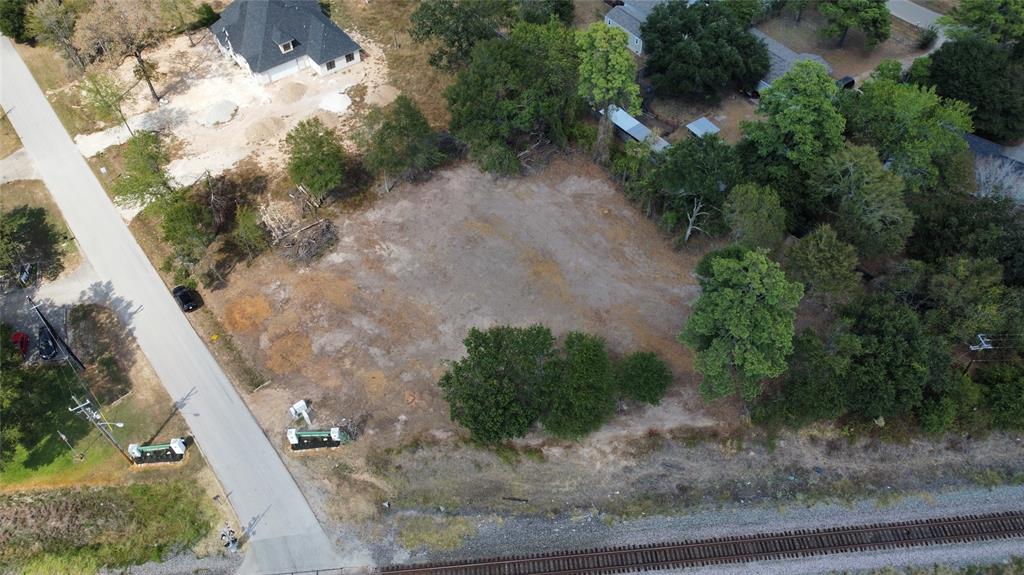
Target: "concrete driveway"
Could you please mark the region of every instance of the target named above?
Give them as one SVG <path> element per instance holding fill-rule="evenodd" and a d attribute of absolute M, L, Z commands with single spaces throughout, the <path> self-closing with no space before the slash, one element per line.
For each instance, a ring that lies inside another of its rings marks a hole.
<path fill-rule="evenodd" d="M 245 530 L 249 546 L 242 573 L 282 573 L 337 567 L 342 563 L 299 488 L 236 390 L 171 298 L 168 290 L 134 239 L 9 40 L 3 37 L 0 42 L 0 102 L 69 226 L 100 281 L 109 283 L 110 291 L 133 309 L 130 328 L 171 397 L 188 403 L 183 412 L 200 448 L 222 485 Z M 353 557 L 343 561 L 351 566 Z"/>

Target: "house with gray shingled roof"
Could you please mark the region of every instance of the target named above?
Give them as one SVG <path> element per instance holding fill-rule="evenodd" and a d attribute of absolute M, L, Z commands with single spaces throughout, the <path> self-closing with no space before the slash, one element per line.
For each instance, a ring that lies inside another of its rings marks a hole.
<path fill-rule="evenodd" d="M 627 47 L 636 54 L 643 54 L 643 41 L 641 35 L 641 27 L 655 7 L 668 0 L 625 0 L 622 5 L 613 7 L 604 17 L 606 25 L 623 29 L 628 35 Z"/>
<path fill-rule="evenodd" d="M 360 61 L 360 46 L 324 14 L 316 0 L 235 0 L 221 13 L 220 19 L 209 28 L 221 51 L 251 73 L 262 84 L 268 84 L 304 69 L 311 69 L 320 76 L 354 65 Z"/>
<path fill-rule="evenodd" d="M 787 72 L 799 61 L 810 60 L 822 64 L 831 75 L 832 69 L 826 60 L 819 55 L 806 53 L 798 53 L 755 28 L 751 28 L 749 32 L 763 41 L 767 48 L 770 62 L 770 68 L 768 74 L 759 82 L 758 91 L 765 89 L 773 82 Z"/>

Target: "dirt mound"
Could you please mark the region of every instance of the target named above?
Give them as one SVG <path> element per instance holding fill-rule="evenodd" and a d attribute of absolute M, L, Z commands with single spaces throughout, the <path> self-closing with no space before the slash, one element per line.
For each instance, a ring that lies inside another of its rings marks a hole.
<path fill-rule="evenodd" d="M 289 373 L 305 365 L 312 352 L 310 341 L 307 336 L 297 333 L 290 333 L 276 340 L 272 343 L 268 352 L 267 366 L 277 374 Z"/>
<path fill-rule="evenodd" d="M 250 142 L 263 141 L 274 137 L 282 132 L 284 128 L 284 122 L 281 118 L 269 117 L 254 123 L 246 129 L 246 137 Z"/>
<path fill-rule="evenodd" d="M 305 95 L 309 88 L 304 84 L 292 82 L 282 87 L 280 94 L 280 99 L 282 102 L 291 104 L 298 101 Z"/>
<path fill-rule="evenodd" d="M 227 304 L 224 315 L 224 323 L 229 330 L 243 332 L 253 331 L 266 319 L 271 315 L 271 308 L 267 299 L 261 296 L 244 296 L 236 299 Z"/>

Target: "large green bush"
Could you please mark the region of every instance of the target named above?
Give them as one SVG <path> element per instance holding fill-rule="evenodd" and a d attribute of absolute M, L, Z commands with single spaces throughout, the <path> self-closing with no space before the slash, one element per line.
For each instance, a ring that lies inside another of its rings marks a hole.
<path fill-rule="evenodd" d="M 611 361 L 607 353 L 605 341 L 598 336 L 579 332 L 571 332 L 566 336 L 562 356 L 559 361 L 558 377 L 549 381 L 550 388 L 545 398 L 546 412 L 540 417 L 545 428 L 554 435 L 565 438 L 578 438 L 598 429 L 613 412 L 615 407 L 616 395 Z"/>
<path fill-rule="evenodd" d="M 667 365 L 651 352 L 634 352 L 625 357 L 617 363 L 615 371 L 617 386 L 622 395 L 636 401 L 657 405 L 672 381 L 672 374 Z"/>

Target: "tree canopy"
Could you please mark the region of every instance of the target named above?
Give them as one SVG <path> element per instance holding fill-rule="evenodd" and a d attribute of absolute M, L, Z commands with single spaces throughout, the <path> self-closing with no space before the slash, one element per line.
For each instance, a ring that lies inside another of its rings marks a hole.
<path fill-rule="evenodd" d="M 364 163 L 369 170 L 383 176 L 385 191 L 390 189 L 389 178 L 399 178 L 412 179 L 429 172 L 445 159 L 439 147 L 439 137 L 430 127 L 426 119 L 412 100 L 403 94 L 398 96 L 395 101 L 385 108 L 374 108 L 368 115 L 364 124 L 367 135 Z"/>
<path fill-rule="evenodd" d="M 673 378 L 672 374 L 667 365 L 651 352 L 633 352 L 615 364 L 615 380 L 622 395 L 636 401 L 657 405 L 671 383 Z"/>
<path fill-rule="evenodd" d="M 862 256 L 870 258 L 898 254 L 902 249 L 913 228 L 914 215 L 907 207 L 903 197 L 904 184 L 901 178 L 883 167 L 874 148 L 867 146 L 848 145 L 824 161 L 816 172 L 809 185 L 819 195 L 838 204 L 836 216 L 836 227 L 842 239 L 854 245 Z"/>
<path fill-rule="evenodd" d="M 641 28 L 647 58 L 646 71 L 655 89 L 661 94 L 681 96 L 689 98 L 716 100 L 725 92 L 732 89 L 753 90 L 769 70 L 768 52 L 763 42 L 748 32 L 749 22 L 743 22 L 735 16 L 726 2 L 701 2 L 691 5 L 687 2 L 668 2 L 656 6 Z"/>
<path fill-rule="evenodd" d="M 72 65 L 79 70 L 84 70 L 85 63 L 73 41 L 76 20 L 83 7 L 81 2 L 66 0 L 39 0 L 29 6 L 26 24 L 30 34 L 38 41 L 61 48 Z"/>
<path fill-rule="evenodd" d="M 1013 141 L 1024 137 L 1024 49 L 1000 45 L 974 36 L 970 36 L 959 40 L 945 43 L 931 55 L 927 79 L 935 88 L 936 93 L 945 98 L 960 100 L 973 107 L 973 122 L 976 129 L 982 134 L 1001 141 Z"/>
<path fill-rule="evenodd" d="M 960 0 L 948 14 L 942 17 L 941 22 L 950 26 L 950 33 L 955 37 L 960 38 L 973 35 L 992 42 L 1004 44 L 1024 41 L 1024 3 L 1019 0 Z"/>
<path fill-rule="evenodd" d="M 594 22 L 586 29 L 576 34 L 576 44 L 579 51 L 578 93 L 596 109 L 602 111 L 601 128 L 595 146 L 595 156 L 600 164 L 607 164 L 611 135 L 611 112 L 609 107 L 613 105 L 633 113 L 638 113 L 640 104 L 639 87 L 636 82 L 637 69 L 636 62 L 626 46 L 627 36 L 622 29 L 607 26 L 602 22 Z"/>
<path fill-rule="evenodd" d="M 930 309 L 925 316 L 936 332 L 946 334 L 956 343 L 971 341 L 980 333 L 1005 333 L 1008 327 L 1005 322 L 1010 315 L 1008 292 L 1002 281 L 1003 269 L 994 258 L 977 259 L 962 257 L 952 257 L 942 262 L 929 279 L 926 292 Z"/>
<path fill-rule="evenodd" d="M 128 140 L 124 154 L 124 173 L 111 185 L 116 201 L 127 205 L 148 203 L 164 196 L 174 189 L 164 169 L 170 159 L 158 135 L 154 132 L 142 131 L 136 133 Z"/>
<path fill-rule="evenodd" d="M 31 37 L 29 28 L 26 25 L 26 15 L 29 5 L 29 0 L 0 0 L 0 31 L 6 36 L 18 42 L 27 42 Z"/>
<path fill-rule="evenodd" d="M 754 146 L 761 157 L 767 159 L 777 158 L 791 162 L 805 173 L 811 173 L 822 159 L 842 147 L 844 130 L 846 122 L 835 106 L 834 102 L 838 88 L 826 69 L 821 64 L 811 61 L 800 61 L 762 93 L 757 110 L 764 120 L 743 123 L 744 133 Z"/>
<path fill-rule="evenodd" d="M 144 60 L 143 51 L 151 47 L 165 35 L 166 27 L 161 18 L 160 9 L 155 0 L 96 0 L 78 20 L 73 41 L 82 53 L 121 60 L 133 57 L 136 61 L 135 73 L 137 77 L 145 81 L 154 100 L 159 101 L 159 97 L 153 85 L 155 70 L 152 64 Z"/>
<path fill-rule="evenodd" d="M 890 13 L 885 0 L 831 0 L 818 4 L 818 10 L 826 18 L 828 25 L 823 32 L 830 37 L 838 37 L 838 45 L 842 48 L 850 28 L 860 29 L 864 34 L 869 48 L 873 47 L 889 38 L 891 22 Z"/>
<path fill-rule="evenodd" d="M 581 437 L 599 428 L 615 411 L 616 389 L 611 360 L 608 355 L 605 341 L 597 336 L 580 332 L 571 332 L 566 335 L 561 355 L 556 363 L 558 376 L 548 380 L 549 389 L 544 398 L 545 408 L 541 418 L 544 428 L 555 436 L 572 439 Z"/>
<path fill-rule="evenodd" d="M 841 298 L 855 291 L 860 282 L 860 276 L 854 269 L 857 264 L 857 255 L 854 247 L 840 239 L 832 227 L 827 224 L 822 224 L 813 231 L 797 241 L 787 253 L 786 267 L 792 277 L 805 285 L 806 290 L 819 294 L 825 294 Z"/>
<path fill-rule="evenodd" d="M 967 149 L 964 134 L 973 131 L 969 106 L 962 102 L 939 97 L 934 89 L 899 82 L 882 74 L 876 74 L 863 84 L 860 92 L 846 91 L 840 101 L 841 110 L 846 119 L 846 126 L 850 139 L 855 143 L 873 145 L 878 151 L 884 164 L 888 164 L 893 172 L 902 176 L 911 190 L 933 189 L 939 177 L 939 165 L 944 158 Z"/>
<path fill-rule="evenodd" d="M 465 339 L 466 356 L 450 365 L 448 371 L 441 377 L 439 384 L 450 407 L 452 419 L 467 428 L 475 440 L 488 443 L 525 435 L 540 415 L 542 407 L 540 398 L 552 375 L 554 351 L 554 339 L 550 331 L 543 326 L 536 325 L 525 328 L 498 326 L 482 331 L 473 327 Z"/>
<path fill-rule="evenodd" d="M 558 145 L 566 144 L 568 127 L 574 122 L 578 110 L 577 81 L 578 59 L 572 31 L 555 21 L 545 25 L 517 24 L 508 40 L 496 39 L 483 42 L 476 46 L 469 63 L 457 76 L 455 83 L 445 92 L 452 118 L 451 125 L 452 132 L 469 145 L 470 153 L 485 170 L 510 173 L 519 169 L 517 154 L 540 139 L 546 139 Z"/>
<path fill-rule="evenodd" d="M 843 314 L 847 331 L 857 339 L 856 351 L 850 353 L 850 367 L 845 376 L 847 404 L 850 411 L 868 419 L 885 418 L 912 411 L 920 405 L 929 375 L 929 351 L 934 342 L 926 334 L 918 316 L 911 308 L 884 295 L 871 295 L 850 305 Z"/>
<path fill-rule="evenodd" d="M 4 211 L 0 216 L 0 275 L 15 273 L 18 266 L 22 264 L 32 264 L 35 269 L 47 277 L 55 277 L 63 268 L 63 251 L 61 247 L 64 238 L 62 233 L 50 220 L 44 208 L 21 205 Z"/>
<path fill-rule="evenodd" d="M 770 249 L 776 248 L 783 240 L 785 224 L 785 212 L 780 204 L 778 194 L 771 187 L 750 183 L 735 186 L 729 193 L 723 210 L 726 220 L 732 231 L 732 239 L 739 244 L 751 249 L 760 247 Z"/>
<path fill-rule="evenodd" d="M 512 23 L 513 15 L 513 4 L 505 0 L 427 0 L 419 4 L 411 16 L 412 25 L 410 32 L 414 40 L 419 42 L 434 41 L 439 45 L 429 58 L 430 63 L 436 67 L 452 70 L 468 63 L 472 49 L 480 42 L 497 37 L 500 31 Z"/>
<path fill-rule="evenodd" d="M 709 254 L 703 267 L 710 273 L 701 278 L 702 291 L 680 336 L 681 341 L 695 350 L 697 355 L 696 368 L 703 376 L 700 393 L 708 400 L 739 393 L 744 399 L 750 400 L 761 394 L 761 381 L 782 374 L 786 368 L 786 358 L 792 349 L 796 308 L 803 294 L 803 287 L 798 283 L 788 281 L 777 264 L 768 258 L 765 251 L 734 250 Z"/>
<path fill-rule="evenodd" d="M 287 167 L 289 175 L 295 184 L 304 186 L 315 203 L 320 204 L 327 195 L 341 184 L 347 170 L 347 157 L 337 134 L 321 122 L 318 118 L 314 117 L 301 122 L 289 132 L 285 139 L 289 157 Z"/>

